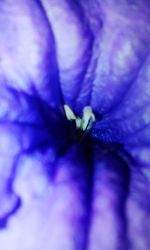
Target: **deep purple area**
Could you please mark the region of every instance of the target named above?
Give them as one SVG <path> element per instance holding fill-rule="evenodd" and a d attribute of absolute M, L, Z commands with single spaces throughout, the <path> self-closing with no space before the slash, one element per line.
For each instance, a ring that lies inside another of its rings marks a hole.
<path fill-rule="evenodd" d="M 148 250 L 150 235 L 149 217 L 150 209 L 149 194 L 150 176 L 149 172 L 150 162 L 150 110 L 149 106 L 150 94 L 150 5 L 147 1 L 130 2 L 123 0 L 97 1 L 50 1 L 46 0 L 38 1 L 28 0 L 14 1 L 7 0 L 0 3 L 0 81 L 1 85 L 0 96 L 0 132 L 1 136 L 0 145 L 0 249 L 7 250 L 73 250 L 77 249 L 86 250 Z M 67 103 L 77 115 L 81 117 L 83 109 L 86 105 L 90 105 L 96 118 L 92 128 L 87 134 L 76 129 L 75 123 L 67 120 L 63 107 Z"/>

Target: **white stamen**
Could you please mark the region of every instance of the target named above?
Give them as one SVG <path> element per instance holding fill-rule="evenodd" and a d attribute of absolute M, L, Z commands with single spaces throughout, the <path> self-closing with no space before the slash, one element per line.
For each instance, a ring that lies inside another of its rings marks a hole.
<path fill-rule="evenodd" d="M 81 129 L 82 128 L 82 124 L 83 122 L 81 118 L 77 117 L 75 123 L 76 121 L 76 125 L 77 129 Z"/>
<path fill-rule="evenodd" d="M 71 121 L 71 120 L 75 120 L 76 128 L 84 131 L 89 131 L 92 127 L 94 121 L 95 123 L 95 116 L 93 112 L 92 113 L 92 108 L 89 106 L 84 107 L 83 112 L 83 116 L 82 118 L 78 117 L 76 117 L 74 113 L 68 105 L 64 105 L 64 108 L 67 119 Z"/>
<path fill-rule="evenodd" d="M 66 116 L 68 120 L 76 120 L 76 116 L 75 115 L 71 109 L 68 105 L 64 105 L 64 108 Z"/>
<path fill-rule="evenodd" d="M 90 106 L 86 106 L 83 110 L 83 119 L 82 117 L 83 122 L 82 129 L 83 131 L 87 129 L 89 130 L 92 126 L 93 122 L 95 121 L 95 117 Z"/>

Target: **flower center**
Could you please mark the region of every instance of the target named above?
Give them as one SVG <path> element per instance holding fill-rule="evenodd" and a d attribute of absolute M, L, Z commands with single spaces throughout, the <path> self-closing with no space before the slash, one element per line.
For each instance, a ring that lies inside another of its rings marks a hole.
<path fill-rule="evenodd" d="M 64 109 L 66 117 L 69 121 L 74 121 L 75 123 L 76 129 L 82 131 L 86 133 L 92 128 L 93 124 L 94 123 L 96 119 L 91 107 L 89 106 L 85 106 L 82 113 L 82 118 L 79 117 L 75 115 L 71 108 L 67 105 L 64 105 Z"/>

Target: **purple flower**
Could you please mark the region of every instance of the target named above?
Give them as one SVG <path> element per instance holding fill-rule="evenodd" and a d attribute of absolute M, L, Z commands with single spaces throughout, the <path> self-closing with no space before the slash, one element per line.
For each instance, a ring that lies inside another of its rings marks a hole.
<path fill-rule="evenodd" d="M 0 249 L 5 250 L 100 250 L 148 250 L 150 235 L 150 194 L 149 190 L 150 180 L 150 110 L 149 106 L 150 94 L 150 4 L 145 0 L 139 0 L 138 3 L 112 0 L 79 1 L 51 0 L 25 0 L 17 1 L 5 0 L 0 3 L 0 130 L 1 137 L 0 142 Z"/>

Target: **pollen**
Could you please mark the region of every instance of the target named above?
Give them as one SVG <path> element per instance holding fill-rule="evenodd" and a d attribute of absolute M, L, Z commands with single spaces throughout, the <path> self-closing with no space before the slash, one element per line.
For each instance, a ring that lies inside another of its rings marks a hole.
<path fill-rule="evenodd" d="M 95 120 L 95 116 L 92 110 L 91 106 L 85 106 L 83 109 L 82 116 L 81 118 L 75 115 L 73 111 L 69 106 L 65 104 L 64 107 L 65 114 L 67 119 L 70 121 L 74 121 L 76 126 L 76 129 L 83 131 L 84 131 L 88 132 L 92 127 L 92 126 L 96 119 Z"/>

